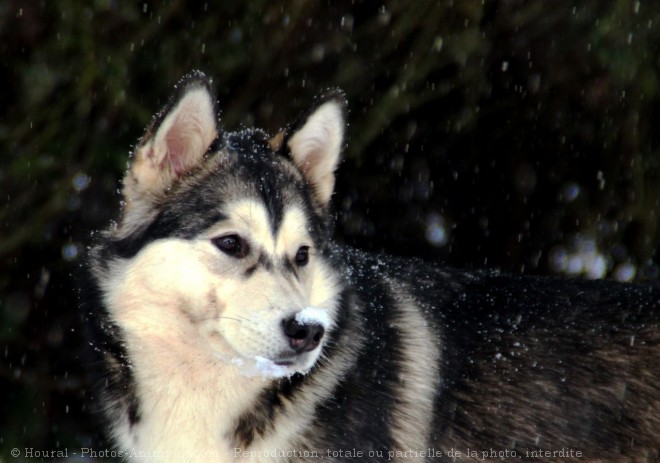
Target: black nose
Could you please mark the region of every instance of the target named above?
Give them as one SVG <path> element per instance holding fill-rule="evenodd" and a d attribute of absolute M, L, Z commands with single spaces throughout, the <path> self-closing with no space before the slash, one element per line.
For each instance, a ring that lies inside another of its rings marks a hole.
<path fill-rule="evenodd" d="M 303 324 L 298 322 L 295 317 L 293 317 L 283 321 L 283 326 L 284 332 L 288 339 L 291 346 L 298 354 L 314 350 L 319 344 L 324 334 L 324 327 L 319 324 Z"/>

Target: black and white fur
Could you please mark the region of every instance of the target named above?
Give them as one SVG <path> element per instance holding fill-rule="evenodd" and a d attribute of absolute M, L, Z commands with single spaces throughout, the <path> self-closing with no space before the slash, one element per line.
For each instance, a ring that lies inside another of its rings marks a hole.
<path fill-rule="evenodd" d="M 119 223 L 103 234 L 90 252 L 83 307 L 98 372 L 98 395 L 112 440 L 125 455 L 155 461 L 318 461 L 428 461 L 473 459 L 499 461 L 504 450 L 530 461 L 652 462 L 660 460 L 660 288 L 653 286 L 532 278 L 438 268 L 416 260 L 402 260 L 345 249 L 332 243 L 330 205 L 336 169 L 344 142 L 345 104 L 341 92 L 328 91 L 295 123 L 272 139 L 258 129 L 229 134 L 221 131 L 209 80 L 198 71 L 182 79 L 168 105 L 157 115 L 138 146 L 123 183 L 123 210 Z M 573 449 L 573 458 L 554 458 L 528 452 Z"/>

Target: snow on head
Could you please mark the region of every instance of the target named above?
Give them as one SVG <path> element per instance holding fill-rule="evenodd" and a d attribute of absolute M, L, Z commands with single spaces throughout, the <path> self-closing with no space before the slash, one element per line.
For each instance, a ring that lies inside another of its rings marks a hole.
<path fill-rule="evenodd" d="M 232 358 L 228 363 L 237 366 L 241 375 L 243 376 L 252 377 L 259 376 L 273 378 L 280 378 L 290 376 L 295 372 L 285 366 L 281 366 L 269 359 L 260 356 L 256 356 L 251 358 Z"/>
<path fill-rule="evenodd" d="M 257 373 L 254 375 L 259 375 L 267 377 L 281 377 L 290 376 L 292 373 L 288 368 L 278 365 L 271 360 L 263 357 L 256 356 L 254 359 L 255 363 L 251 367 L 250 371 L 246 372 L 244 371 L 241 373 L 245 374 L 250 375 L 250 373 Z"/>
<path fill-rule="evenodd" d="M 307 307 L 295 315 L 295 319 L 299 324 L 304 325 L 309 325 L 316 324 L 320 325 L 326 330 L 330 324 L 330 318 L 328 314 L 325 310 L 319 308 L 311 307 Z"/>

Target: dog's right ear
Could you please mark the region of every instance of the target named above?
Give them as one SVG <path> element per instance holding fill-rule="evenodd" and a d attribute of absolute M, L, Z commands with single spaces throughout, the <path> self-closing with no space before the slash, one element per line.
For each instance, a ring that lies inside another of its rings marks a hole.
<path fill-rule="evenodd" d="M 133 161 L 123 181 L 123 193 L 126 205 L 125 214 L 147 210 L 149 205 L 167 191 L 175 181 L 193 169 L 201 163 L 209 147 L 218 136 L 218 130 L 215 99 L 212 97 L 210 80 L 202 73 L 197 71 L 186 76 L 177 84 L 175 93 L 163 110 L 155 116 L 135 151 Z"/>

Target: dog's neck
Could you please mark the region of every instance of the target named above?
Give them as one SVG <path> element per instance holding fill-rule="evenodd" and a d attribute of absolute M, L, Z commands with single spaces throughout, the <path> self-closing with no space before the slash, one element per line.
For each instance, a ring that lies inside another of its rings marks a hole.
<path fill-rule="evenodd" d="M 237 420 L 247 407 L 269 383 L 269 379 L 261 377 L 248 377 L 241 375 L 235 365 L 228 364 L 213 354 L 203 337 L 193 335 L 193 326 L 182 327 L 182 320 L 178 320 L 177 332 L 145 333 L 132 333 L 128 336 L 126 348 L 130 355 L 139 415 L 137 422 L 119 431 L 116 436 L 124 449 L 131 449 L 154 455 L 181 455 L 181 461 L 206 461 L 204 455 L 210 455 L 209 461 L 224 461 L 233 459 L 233 433 Z M 162 307 L 155 308 L 143 307 L 144 312 L 162 310 Z"/>
<path fill-rule="evenodd" d="M 108 279 L 111 290 L 105 295 L 111 321 L 122 329 L 137 401 L 137 419 L 132 422 L 127 417 L 113 430 L 114 438 L 125 451 L 140 451 L 144 455 L 181 455 L 180 461 L 206 461 L 204 455 L 210 455 L 207 461 L 229 461 L 233 459 L 233 435 L 237 420 L 273 379 L 267 377 L 242 375 L 237 365 L 231 363 L 231 350 L 224 340 L 208 328 L 218 316 L 215 309 L 207 308 L 208 302 L 203 281 L 194 280 L 188 288 L 190 292 L 183 297 L 166 289 L 172 285 L 169 280 L 178 276 L 158 273 L 159 260 L 147 265 L 143 265 L 130 267 L 128 263 L 114 262 Z M 146 461 L 178 461 L 172 457 L 156 458 Z"/>

